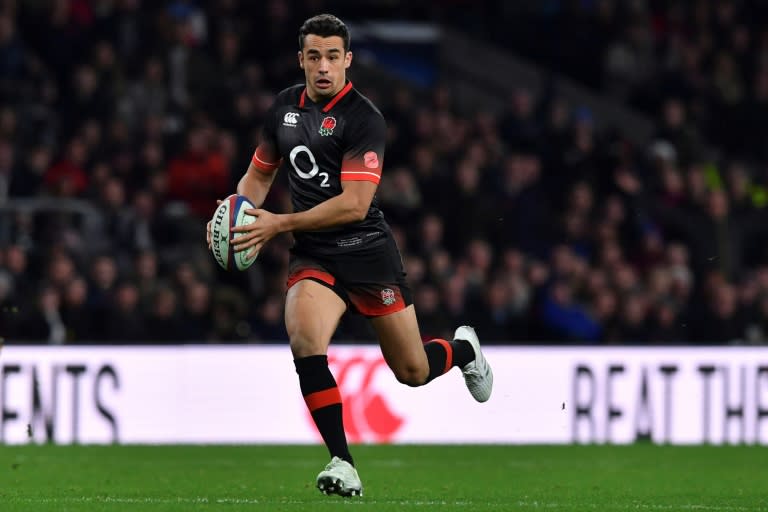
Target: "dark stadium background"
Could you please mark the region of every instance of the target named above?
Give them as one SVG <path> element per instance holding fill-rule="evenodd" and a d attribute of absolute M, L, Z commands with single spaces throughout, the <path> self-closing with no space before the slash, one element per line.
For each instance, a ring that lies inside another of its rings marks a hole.
<path fill-rule="evenodd" d="M 764 344 L 768 338 L 768 23 L 768 3 L 759 0 L 723 1 L 476 1 L 292 1 L 4 0 L 0 2 L 0 335 L 7 344 L 259 343 L 286 342 L 282 310 L 289 238 L 271 240 L 249 272 L 228 274 L 218 269 L 204 242 L 204 227 L 218 199 L 232 192 L 251 157 L 266 108 L 277 91 L 303 80 L 296 63 L 298 25 L 308 16 L 329 10 L 350 24 L 355 57 L 349 78 L 383 110 L 390 128 L 380 200 L 401 244 L 424 337 L 449 336 L 456 324 L 474 323 L 485 343 L 544 344 Z M 338 342 L 374 342 L 373 334 L 361 319 L 348 316 L 336 336 Z M 285 181 L 277 181 L 266 206 L 277 211 L 287 209 Z"/>

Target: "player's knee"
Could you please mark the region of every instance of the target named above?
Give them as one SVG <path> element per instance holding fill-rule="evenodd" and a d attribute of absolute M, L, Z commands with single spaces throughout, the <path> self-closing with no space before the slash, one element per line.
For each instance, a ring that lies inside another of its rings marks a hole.
<path fill-rule="evenodd" d="M 413 387 L 421 386 L 426 382 L 429 372 L 428 367 L 424 367 L 417 365 L 406 365 L 394 370 L 394 373 L 398 381 L 403 384 Z"/>
<path fill-rule="evenodd" d="M 288 333 L 291 350 L 295 357 L 303 357 L 320 353 L 323 348 L 323 344 L 312 333 L 300 328 L 289 328 Z"/>

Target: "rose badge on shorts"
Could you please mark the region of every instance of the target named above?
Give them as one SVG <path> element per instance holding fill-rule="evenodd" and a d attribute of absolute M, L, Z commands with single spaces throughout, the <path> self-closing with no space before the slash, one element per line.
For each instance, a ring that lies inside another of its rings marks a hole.
<path fill-rule="evenodd" d="M 386 306 L 390 306 L 396 302 L 396 297 L 394 292 L 391 288 L 386 288 L 381 291 L 381 295 L 382 303 Z"/>
<path fill-rule="evenodd" d="M 319 132 L 320 136 L 329 136 L 333 134 L 333 131 L 336 125 L 336 120 L 333 116 L 328 116 L 323 119 Z"/>

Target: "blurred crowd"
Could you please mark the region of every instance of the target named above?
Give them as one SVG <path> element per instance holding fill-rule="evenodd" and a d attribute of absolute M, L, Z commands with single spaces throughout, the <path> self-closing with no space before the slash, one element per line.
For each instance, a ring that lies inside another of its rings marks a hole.
<path fill-rule="evenodd" d="M 687 120 L 687 129 L 674 140 L 684 162 L 688 162 L 696 153 L 698 142 L 712 143 L 740 158 L 763 160 L 768 156 L 767 134 L 763 127 L 768 119 L 768 5 L 764 0 L 562 0 L 504 2 L 479 0 L 472 11 L 475 22 L 465 25 L 478 36 L 493 41 L 610 96 L 661 120 L 671 100 L 681 101 Z"/>
<path fill-rule="evenodd" d="M 653 113 L 658 121 L 652 139 L 634 145 L 620 127 L 600 126 L 591 111 L 550 94 L 513 87 L 505 112 L 464 112 L 456 110 L 449 88 L 384 90 L 365 84 L 363 91 L 383 110 L 389 129 L 385 173 L 377 194 L 402 250 L 424 338 L 449 337 L 457 324 L 475 324 L 484 342 L 602 344 L 760 344 L 768 342 L 768 183 L 763 122 L 768 116 L 768 34 L 745 6 L 760 2 L 691 2 L 629 2 L 636 11 L 612 20 L 599 47 L 604 58 L 597 87 L 618 100 Z M 221 271 L 205 247 L 204 228 L 218 200 L 233 191 L 255 148 L 264 114 L 277 91 L 303 80 L 296 63 L 297 30 L 305 14 L 322 11 L 328 2 L 244 1 L 57 0 L 25 3 L 0 1 L 0 204 L 31 198 L 88 200 L 94 212 L 0 209 L 0 336 L 10 343 L 38 341 L 51 343 L 278 342 L 286 340 L 282 316 L 290 236 L 272 239 L 247 273 Z M 350 314 L 337 333 L 338 341 L 371 342 L 374 336 L 365 322 Z M 285 174 L 282 170 L 264 207 L 280 212 L 289 209 Z M 596 16 L 620 2 L 581 2 Z M 84 229 L 83 215 L 97 215 L 101 229 L 97 234 Z M 564 9 L 567 2 L 541 2 Z"/>

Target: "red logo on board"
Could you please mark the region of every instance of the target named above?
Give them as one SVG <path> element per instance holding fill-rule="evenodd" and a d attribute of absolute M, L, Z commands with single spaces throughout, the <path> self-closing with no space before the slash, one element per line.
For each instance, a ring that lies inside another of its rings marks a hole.
<path fill-rule="evenodd" d="M 387 443 L 391 441 L 404 424 L 404 419 L 392 411 L 385 396 L 376 387 L 375 378 L 379 371 L 388 371 L 384 358 L 367 359 L 360 355 L 343 357 L 328 355 L 329 365 L 333 370 L 339 389 L 343 398 L 343 420 L 348 441 L 352 443 L 367 442 Z M 305 417 L 314 425 L 311 416 L 308 412 Z"/>

